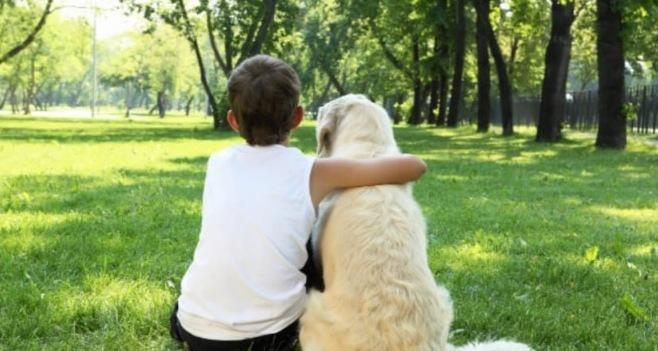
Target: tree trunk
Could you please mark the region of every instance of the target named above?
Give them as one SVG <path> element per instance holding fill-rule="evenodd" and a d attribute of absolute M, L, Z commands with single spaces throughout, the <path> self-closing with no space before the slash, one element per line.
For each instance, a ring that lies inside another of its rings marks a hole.
<path fill-rule="evenodd" d="M 19 111 L 19 107 L 18 98 L 16 94 L 16 89 L 17 88 L 13 89 L 10 95 L 10 102 L 11 106 L 12 114 L 16 115 Z"/>
<path fill-rule="evenodd" d="M 487 31 L 488 31 L 487 35 L 492 56 L 494 58 L 498 79 L 502 120 L 503 135 L 508 136 L 513 134 L 513 116 L 512 91 L 506 65 L 499 45 L 488 17 L 486 19 Z"/>
<path fill-rule="evenodd" d="M 395 104 L 399 108 L 395 108 L 395 112 L 393 117 L 393 121 L 396 125 L 400 123 L 402 120 L 402 116 L 399 107 L 404 101 L 406 98 L 405 94 L 401 93 L 397 93 L 395 98 L 396 98 L 394 106 Z"/>
<path fill-rule="evenodd" d="M 257 33 L 251 45 L 249 52 L 249 56 L 251 56 L 259 54 L 262 47 L 269 31 L 270 26 L 273 21 L 276 11 L 276 0 L 264 0 L 264 7 L 265 5 L 263 17 L 259 28 Z"/>
<path fill-rule="evenodd" d="M 422 103 L 423 89 L 422 82 L 419 76 L 420 53 L 419 44 L 419 39 L 418 35 L 414 35 L 412 39 L 412 55 L 413 61 L 412 65 L 413 81 L 413 87 L 414 93 L 412 110 L 410 115 L 407 121 L 408 124 L 413 125 L 417 125 L 421 123 L 421 109 Z"/>
<path fill-rule="evenodd" d="M 407 120 L 407 124 L 415 125 L 420 123 L 420 111 L 422 88 L 422 82 L 419 75 L 419 38 L 417 34 L 414 34 L 412 38 L 412 65 L 411 69 L 402 63 L 393 53 L 387 45 L 377 29 L 373 19 L 371 19 L 370 26 L 385 56 L 393 66 L 397 69 L 407 78 L 412 82 L 414 93 L 413 104 L 411 114 Z M 395 115 L 394 121 L 397 125 L 399 116 Z"/>
<path fill-rule="evenodd" d="M 11 91 L 11 86 L 9 86 L 5 91 L 5 92 L 1 101 L 0 102 L 0 110 L 2 110 L 3 109 L 8 97 L 9 97 L 10 89 Z"/>
<path fill-rule="evenodd" d="M 427 121 L 429 110 L 428 98 L 430 94 L 431 86 L 430 82 L 422 86 L 421 98 L 420 99 L 421 103 L 420 107 L 421 113 L 420 121 Z"/>
<path fill-rule="evenodd" d="M 30 106 L 34 97 L 34 93 L 36 76 L 36 70 L 35 66 L 36 62 L 36 54 L 33 54 L 31 58 L 30 65 L 30 79 L 27 86 L 23 96 L 24 114 L 27 115 L 31 114 Z"/>
<path fill-rule="evenodd" d="M 545 62 L 545 70 L 542 88 L 542 93 L 536 139 L 540 142 L 554 142 L 561 139 L 561 124 L 565 117 L 566 107 L 566 89 L 572 43 L 571 27 L 575 19 L 574 2 L 563 3 L 558 0 L 552 0 L 552 20 L 551 37 L 546 51 Z"/>
<path fill-rule="evenodd" d="M 185 107 L 185 116 L 189 116 L 191 108 L 192 103 L 194 98 L 194 96 L 190 96 L 187 101 Z"/>
<path fill-rule="evenodd" d="M 440 103 L 442 108 L 445 104 L 443 100 L 442 92 L 441 88 L 445 82 L 446 69 L 449 59 L 449 54 L 448 43 L 446 39 L 449 35 L 445 19 L 437 18 L 436 21 L 433 46 L 433 65 L 431 73 L 432 78 L 430 84 L 431 93 L 430 96 L 430 105 L 428 111 L 427 123 L 433 125 L 441 126 L 445 125 L 445 114 L 441 115 L 441 109 L 439 107 L 438 120 L 436 114 L 436 109 Z M 439 14 L 446 14 L 448 7 L 447 0 L 436 0 L 436 8 Z"/>
<path fill-rule="evenodd" d="M 478 107 L 477 109 L 478 123 L 477 132 L 488 132 L 490 124 L 490 73 L 488 33 L 488 20 L 490 8 L 489 0 L 474 0 L 477 14 L 476 25 L 477 64 L 478 66 L 477 74 L 478 86 Z"/>
<path fill-rule="evenodd" d="M 338 79 L 335 74 L 328 65 L 323 63 L 322 65 L 322 69 L 324 70 L 328 77 L 330 82 L 338 92 L 341 96 L 347 94 L 347 92 L 343 85 L 342 85 Z"/>
<path fill-rule="evenodd" d="M 126 95 L 124 100 L 126 111 L 124 115 L 125 119 L 126 118 L 130 117 L 131 101 L 130 102 L 131 94 L 131 84 L 128 82 L 126 85 Z"/>
<path fill-rule="evenodd" d="M 207 97 L 213 117 L 213 126 L 216 131 L 222 128 L 226 128 L 228 124 L 226 121 L 226 114 L 220 111 L 212 90 L 207 79 L 205 67 L 199 46 L 186 10 L 183 0 L 177 0 L 177 4 L 183 17 L 184 23 L 184 27 L 185 36 L 192 47 L 196 58 L 199 69 L 201 82 Z"/>
<path fill-rule="evenodd" d="M 512 40 L 510 50 L 510 55 L 508 65 L 508 72 L 511 82 L 514 78 L 514 71 L 516 60 L 517 54 L 519 47 L 520 43 L 520 39 L 519 38 L 515 36 Z"/>
<path fill-rule="evenodd" d="M 222 57 L 215 40 L 214 33 L 215 29 L 213 23 L 210 9 L 206 6 L 206 24 L 210 45 L 216 61 L 219 65 L 227 79 L 230 75 L 232 68 L 229 68 L 227 64 Z"/>
<path fill-rule="evenodd" d="M 624 75 L 625 64 L 622 37 L 622 17 L 620 5 L 614 0 L 597 0 L 597 25 L 598 33 L 597 44 L 599 91 L 599 104 L 598 108 L 599 118 L 599 123 L 596 144 L 598 148 L 609 148 L 624 149 L 626 144 L 626 115 L 624 109 L 625 86 Z"/>
<path fill-rule="evenodd" d="M 440 76 L 439 93 L 439 112 L 437 121 L 437 125 L 441 125 L 442 126 L 446 124 L 447 97 L 448 89 L 448 79 L 447 74 L 443 69 Z"/>
<path fill-rule="evenodd" d="M 457 12 L 456 30 L 455 65 L 450 96 L 450 105 L 448 113 L 447 124 L 448 127 L 456 127 L 458 123 L 459 110 L 462 91 L 462 84 L 464 64 L 466 32 L 465 21 L 465 0 L 457 0 L 457 4 L 456 8 Z"/>
<path fill-rule="evenodd" d="M 435 111 L 438 105 L 439 97 L 439 81 L 435 76 L 430 83 L 430 100 L 428 108 L 427 119 L 427 124 L 438 124 L 436 116 Z"/>
<path fill-rule="evenodd" d="M 157 99 L 156 104 L 159 116 L 159 118 L 164 118 L 166 110 L 166 99 L 164 91 L 158 91 L 157 94 Z"/>
<path fill-rule="evenodd" d="M 413 99 L 413 103 L 410 116 L 407 121 L 408 124 L 413 125 L 417 125 L 421 123 L 421 109 L 423 92 L 423 88 L 422 83 L 419 79 L 415 79 L 413 83 L 413 88 L 414 94 Z"/>

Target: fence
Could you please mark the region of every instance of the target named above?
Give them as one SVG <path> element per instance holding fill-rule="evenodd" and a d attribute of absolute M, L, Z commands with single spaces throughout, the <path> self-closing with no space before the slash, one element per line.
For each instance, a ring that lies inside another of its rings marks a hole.
<path fill-rule="evenodd" d="M 638 134 L 658 134 L 658 85 L 643 86 L 628 88 L 625 97 L 627 112 L 628 126 L 630 132 Z M 567 101 L 565 122 L 569 128 L 584 130 L 595 129 L 598 125 L 598 91 L 594 90 L 567 93 Z M 540 103 L 540 97 L 513 97 L 513 104 L 515 125 L 536 125 L 539 113 Z M 492 101 L 492 123 L 500 125 L 501 117 L 499 101 Z"/>

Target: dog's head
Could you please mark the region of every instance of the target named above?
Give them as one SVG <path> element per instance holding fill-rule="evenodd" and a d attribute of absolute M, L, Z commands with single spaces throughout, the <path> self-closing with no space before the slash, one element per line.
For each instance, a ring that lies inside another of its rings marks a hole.
<path fill-rule="evenodd" d="M 394 137 L 390 118 L 383 108 L 367 99 L 364 95 L 349 94 L 331 101 L 320 108 L 318 114 L 316 132 L 318 147 L 317 151 L 318 157 L 340 156 L 362 158 L 367 158 L 379 155 L 398 152 Z"/>

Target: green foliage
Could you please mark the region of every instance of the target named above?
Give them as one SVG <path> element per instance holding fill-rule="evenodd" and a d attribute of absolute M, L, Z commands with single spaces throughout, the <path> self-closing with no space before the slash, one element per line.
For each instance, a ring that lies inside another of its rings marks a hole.
<path fill-rule="evenodd" d="M 509 10 L 503 10 L 502 7 L 497 7 L 492 10 L 492 22 L 510 72 L 513 89 L 521 95 L 537 95 L 541 91 L 544 69 L 544 57 L 550 30 L 550 7 L 540 1 L 517 1 L 509 1 Z"/>
<path fill-rule="evenodd" d="M 55 14 L 50 15 L 48 21 L 33 43 L 8 62 L 0 66 L 0 88 L 11 90 L 17 95 L 32 96 L 32 103 L 37 104 L 38 98 L 58 90 L 63 99 L 77 101 L 80 97 L 80 86 L 84 84 L 84 80 L 88 73 L 91 47 L 91 27 L 83 20 L 64 19 Z M 24 30 L 16 31 L 6 28 L 13 26 L 13 20 L 23 22 L 20 13 L 31 14 L 40 10 L 23 7 L 16 7 L 11 14 L 5 13 L 0 16 L 20 15 L 18 19 L 6 18 L 5 22 L 0 17 L 0 31 L 7 31 L 9 37 L 25 35 Z M 8 27 L 1 27 L 3 22 Z M 6 49 L 2 47 L 0 51 Z"/>
<path fill-rule="evenodd" d="M 588 89 L 598 78 L 597 56 L 596 49 L 596 8 L 594 2 L 585 2 L 573 26 L 572 32 L 574 37 L 572 51 L 571 73 L 571 77 L 568 88 L 573 91 L 578 91 Z"/>
<path fill-rule="evenodd" d="M 194 96 L 197 102 L 203 99 L 196 58 L 188 51 L 192 39 L 198 42 L 212 94 L 224 105 L 225 82 L 230 71 L 254 50 L 280 57 L 292 64 L 302 78 L 302 101 L 311 112 L 330 98 L 345 92 L 363 93 L 382 103 L 390 110 L 403 115 L 409 114 L 413 104 L 415 80 L 422 85 L 423 112 L 428 104 L 430 83 L 442 74 L 452 77 L 455 39 L 455 2 L 446 0 L 386 0 L 276 1 L 273 20 L 261 41 L 256 41 L 269 1 L 239 1 L 121 0 L 127 10 L 132 10 L 148 20 L 151 26 L 146 33 L 133 33 L 130 38 L 113 38 L 99 45 L 100 79 L 107 89 L 101 89 L 101 103 L 120 105 L 124 96 L 139 89 L 146 102 L 153 102 L 157 90 L 166 90 L 171 100 L 182 101 Z M 64 96 L 56 101 L 75 106 L 85 105 L 90 95 L 90 26 L 86 21 L 58 18 L 55 11 L 33 49 L 0 66 L 0 94 L 17 84 L 21 97 L 31 81 L 31 59 L 36 56 L 35 92 L 40 101 L 55 95 Z M 550 7 L 546 1 L 524 0 L 501 0 L 492 2 L 491 20 L 510 74 L 514 95 L 538 96 L 543 78 L 545 54 L 550 26 Z M 617 2 L 624 13 L 624 37 L 627 62 L 632 78 L 627 85 L 650 83 L 656 76 L 658 27 L 653 19 L 658 15 L 658 5 L 649 0 L 625 0 Z M 595 89 L 597 80 L 595 0 L 574 0 L 577 16 L 572 32 L 574 37 L 568 90 Z M 37 1 L 18 2 L 4 1 L 0 13 L 0 52 L 19 42 L 30 30 L 42 4 Z M 475 98 L 476 69 L 474 53 L 474 12 L 471 1 L 467 1 L 466 16 L 467 38 L 464 79 L 464 110 L 468 110 Z M 125 39 L 134 43 L 127 52 L 122 51 Z M 414 60 L 413 49 L 415 40 L 418 44 L 418 59 Z M 182 5 L 187 6 L 188 26 L 184 19 Z M 209 37 L 214 38 L 216 51 L 209 42 Z"/>

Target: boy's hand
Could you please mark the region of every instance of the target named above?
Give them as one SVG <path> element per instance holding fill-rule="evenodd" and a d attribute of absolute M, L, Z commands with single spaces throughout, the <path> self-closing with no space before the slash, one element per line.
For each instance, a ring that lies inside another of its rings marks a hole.
<path fill-rule="evenodd" d="M 352 187 L 371 186 L 385 184 L 402 184 L 419 179 L 425 173 L 427 166 L 422 160 L 412 155 L 404 154 L 403 155 L 387 156 L 372 159 L 360 160 L 334 158 L 316 159 L 311 174 L 310 189 L 313 202 L 316 208 L 324 197 L 335 190 Z"/>

